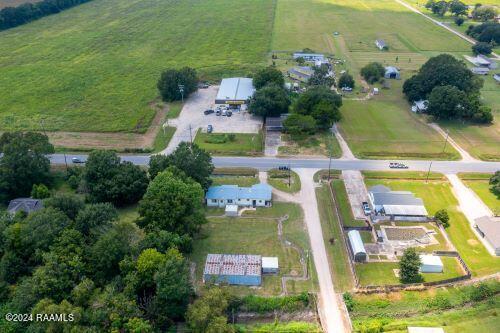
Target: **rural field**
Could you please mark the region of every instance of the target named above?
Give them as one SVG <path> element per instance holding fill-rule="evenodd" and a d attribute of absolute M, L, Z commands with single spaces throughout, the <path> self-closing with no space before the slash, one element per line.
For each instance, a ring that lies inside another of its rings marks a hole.
<path fill-rule="evenodd" d="M 394 65 L 401 68 L 403 78 L 409 78 L 433 53 L 449 52 L 468 53 L 470 49 L 469 44 L 392 0 L 357 0 L 348 2 L 336 0 L 314 1 L 295 1 L 278 1 L 271 47 L 273 51 L 292 51 L 308 47 L 316 51 L 325 52 L 346 61 L 343 68 L 358 76 L 360 68 L 369 62 L 378 61 L 386 65 Z M 380 95 L 373 100 L 365 101 L 345 99 L 342 111 L 344 118 L 340 123 L 340 129 L 356 156 L 366 158 L 420 158 L 457 159 L 460 155 L 450 146 L 443 155 L 442 150 L 444 141 L 441 136 L 409 112 L 410 107 L 401 93 L 402 81 L 390 81 L 390 90 L 382 89 Z M 379 52 L 373 42 L 378 38 L 383 38 L 389 45 L 389 52 Z M 336 37 L 333 32 L 339 33 Z"/>
<path fill-rule="evenodd" d="M 427 210 L 431 215 L 440 209 L 446 209 L 450 217 L 450 227 L 446 229 L 451 241 L 458 251 L 472 272 L 473 276 L 484 276 L 495 272 L 500 269 L 500 258 L 491 256 L 482 244 L 476 237 L 464 215 L 459 210 L 458 203 L 451 190 L 451 186 L 447 181 L 439 180 L 432 180 L 427 184 L 424 179 L 420 180 L 371 179 L 365 178 L 365 181 L 368 187 L 379 184 L 385 185 L 389 187 L 393 190 L 401 190 L 410 191 L 423 200 Z"/>
<path fill-rule="evenodd" d="M 500 198 L 496 197 L 490 190 L 489 180 L 493 174 L 469 173 L 463 173 L 458 175 L 462 180 L 466 186 L 473 190 L 495 215 L 500 215 Z"/>
<path fill-rule="evenodd" d="M 42 118 L 47 131 L 72 131 L 145 132 L 154 116 L 154 111 L 148 105 L 157 98 L 156 82 L 162 70 L 171 67 L 194 66 L 204 79 L 217 78 L 223 75 L 242 74 L 265 63 L 270 44 L 275 2 L 266 0 L 257 0 L 249 2 L 224 0 L 203 1 L 199 0 L 176 1 L 172 0 L 131 0 L 126 2 L 117 0 L 95 0 L 16 28 L 0 32 L 0 101 L 0 130 L 40 129 Z"/>

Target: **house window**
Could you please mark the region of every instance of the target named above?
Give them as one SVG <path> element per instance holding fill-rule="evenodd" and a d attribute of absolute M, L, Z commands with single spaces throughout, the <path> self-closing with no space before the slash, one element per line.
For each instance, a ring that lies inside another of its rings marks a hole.
<path fill-rule="evenodd" d="M 232 199 L 228 199 L 227 202 L 229 203 L 233 203 L 233 200 Z"/>
<path fill-rule="evenodd" d="M 211 202 L 213 203 L 217 203 L 217 199 L 212 199 Z"/>
<path fill-rule="evenodd" d="M 259 200 L 259 203 L 262 203 L 262 200 Z"/>

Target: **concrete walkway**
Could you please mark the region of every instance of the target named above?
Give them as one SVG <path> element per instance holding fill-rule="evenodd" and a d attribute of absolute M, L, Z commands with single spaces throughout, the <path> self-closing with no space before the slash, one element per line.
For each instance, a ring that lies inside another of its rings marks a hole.
<path fill-rule="evenodd" d="M 357 159 L 352 152 L 349 147 L 347 143 L 344 139 L 340 133 L 336 124 L 334 124 L 331 129 L 331 130 L 334 134 L 339 144 L 342 151 L 342 155 L 341 155 L 340 159 L 349 160 L 357 160 Z"/>
<path fill-rule="evenodd" d="M 435 130 L 446 139 L 447 135 L 448 137 L 448 143 L 453 147 L 460 153 L 462 161 L 469 162 L 479 162 L 479 160 L 478 160 L 473 157 L 465 150 L 456 143 L 451 136 L 448 135 L 438 124 L 434 123 L 429 123 L 428 125 Z"/>
<path fill-rule="evenodd" d="M 478 218 L 485 216 L 493 216 L 493 214 L 484 202 L 469 188 L 464 184 L 456 174 L 445 174 L 451 184 L 453 193 L 458 200 L 460 209 L 467 219 L 472 229 L 475 233 L 477 237 L 484 245 L 492 255 L 495 255 L 492 247 L 488 243 L 484 241 L 484 238 L 480 236 L 474 227 L 474 221 Z"/>

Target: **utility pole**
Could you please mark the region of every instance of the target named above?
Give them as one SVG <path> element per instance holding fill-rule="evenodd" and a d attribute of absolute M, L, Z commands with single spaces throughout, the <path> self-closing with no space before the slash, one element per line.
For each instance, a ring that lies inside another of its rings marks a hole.
<path fill-rule="evenodd" d="M 193 143 L 192 132 L 192 128 L 190 123 L 189 128 L 190 137 L 190 141 L 191 147 Z"/>
<path fill-rule="evenodd" d="M 447 129 L 446 134 L 446 136 L 444 145 L 443 150 L 443 154 L 445 151 L 446 147 L 449 136 L 449 132 Z"/>
<path fill-rule="evenodd" d="M 331 131 L 332 135 L 330 143 L 329 156 L 328 176 L 328 181 L 330 181 L 331 177 L 331 169 L 332 155 L 333 143 L 333 139 L 334 133 L 332 129 Z"/>
<path fill-rule="evenodd" d="M 289 162 L 288 169 L 288 186 L 290 189 L 291 185 L 291 165 Z"/>
<path fill-rule="evenodd" d="M 429 167 L 428 172 L 426 178 L 426 183 L 428 183 L 430 173 L 433 161 L 431 161 Z"/>
<path fill-rule="evenodd" d="M 181 94 L 181 98 L 183 104 L 183 100 L 184 88 L 185 86 L 181 84 L 178 85 L 179 91 Z"/>

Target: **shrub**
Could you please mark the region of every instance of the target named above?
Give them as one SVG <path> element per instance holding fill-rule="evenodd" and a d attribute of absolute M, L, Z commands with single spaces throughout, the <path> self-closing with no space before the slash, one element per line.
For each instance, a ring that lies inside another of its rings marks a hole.
<path fill-rule="evenodd" d="M 351 294 L 347 292 L 346 291 L 343 295 L 343 299 L 346 305 L 347 310 L 351 312 L 352 311 L 353 311 L 355 306 L 355 302 Z"/>
<path fill-rule="evenodd" d="M 49 197 L 50 196 L 50 192 L 48 188 L 43 184 L 34 184 L 31 193 L 31 197 L 35 199 L 44 199 Z"/>
<path fill-rule="evenodd" d="M 472 51 L 475 55 L 481 54 L 486 55 L 491 54 L 492 50 L 492 45 L 488 43 L 484 42 L 479 42 L 477 43 L 471 47 Z"/>
<path fill-rule="evenodd" d="M 361 74 L 366 81 L 372 84 L 378 81 L 383 77 L 385 73 L 385 69 L 383 65 L 377 62 L 373 62 L 364 66 L 361 70 Z"/>
<path fill-rule="evenodd" d="M 245 296 L 242 300 L 242 307 L 247 311 L 261 313 L 271 312 L 277 310 L 279 310 L 287 312 L 291 312 L 303 309 L 309 305 L 309 297 L 306 292 L 301 294 L 288 296 L 278 297 L 264 297 L 252 295 Z"/>
<path fill-rule="evenodd" d="M 439 223 L 445 227 L 445 228 L 449 227 L 449 216 L 447 210 L 443 209 L 440 209 L 442 210 L 438 210 L 435 214 L 435 217 Z"/>
<path fill-rule="evenodd" d="M 492 288 L 488 284 L 484 283 L 481 283 L 476 286 L 470 290 L 469 298 L 471 301 L 478 302 L 493 296 L 494 292 Z"/>
<path fill-rule="evenodd" d="M 440 294 L 434 297 L 429 299 L 426 304 L 427 307 L 433 309 L 438 309 L 443 310 L 448 309 L 452 307 L 452 304 L 450 300 L 447 296 Z"/>
<path fill-rule="evenodd" d="M 460 17 L 456 17 L 454 20 L 454 21 L 457 26 L 461 26 L 464 22 L 465 21 L 464 18 Z"/>

